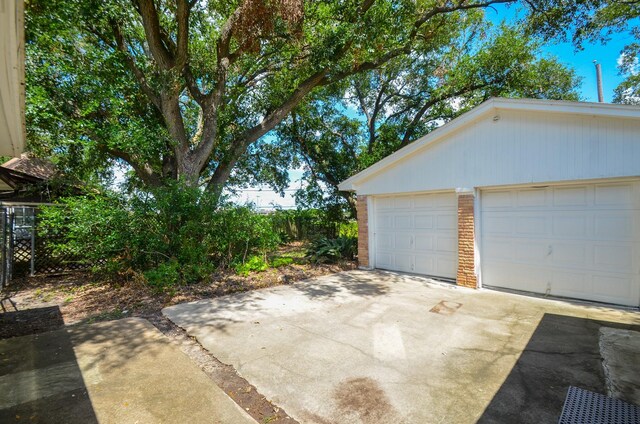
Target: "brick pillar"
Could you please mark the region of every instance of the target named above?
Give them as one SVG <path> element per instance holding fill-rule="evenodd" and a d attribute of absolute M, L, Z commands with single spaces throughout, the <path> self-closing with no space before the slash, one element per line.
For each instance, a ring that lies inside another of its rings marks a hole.
<path fill-rule="evenodd" d="M 368 219 L 367 196 L 357 195 L 357 210 L 358 232 L 358 266 L 361 268 L 369 268 L 369 242 Z"/>
<path fill-rule="evenodd" d="M 475 260 L 474 237 L 474 195 L 471 193 L 458 194 L 458 259 L 457 284 L 461 286 L 477 288 L 477 278 L 475 274 Z"/>

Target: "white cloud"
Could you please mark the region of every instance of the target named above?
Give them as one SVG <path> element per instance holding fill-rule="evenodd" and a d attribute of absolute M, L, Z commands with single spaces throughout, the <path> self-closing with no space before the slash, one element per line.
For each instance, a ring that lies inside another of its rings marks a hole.
<path fill-rule="evenodd" d="M 631 64 L 629 64 L 629 60 L 628 55 L 623 52 L 618 57 L 616 61 L 619 69 L 624 69 L 629 71 L 633 75 L 638 75 L 640 72 L 640 66 L 638 57 L 634 56 L 631 60 Z"/>

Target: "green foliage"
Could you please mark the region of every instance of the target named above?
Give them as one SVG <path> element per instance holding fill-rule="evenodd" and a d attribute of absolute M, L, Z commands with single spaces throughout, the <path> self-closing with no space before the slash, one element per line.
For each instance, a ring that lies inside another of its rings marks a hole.
<path fill-rule="evenodd" d="M 34 0 L 26 2 L 26 113 L 29 149 L 42 155 L 52 156 L 60 168 L 84 180 L 101 182 L 113 176 L 114 166 L 124 166 L 131 187 L 155 188 L 181 179 L 190 186 L 206 185 L 208 190 L 219 191 L 225 184 L 240 185 L 265 182 L 281 191 L 288 183 L 286 168 L 304 163 L 291 149 L 271 143 L 266 136 L 306 99 L 342 112 L 339 117 L 331 116 L 329 130 L 314 118 L 313 133 L 322 133 L 339 158 L 331 157 L 325 145 L 320 148 L 335 166 L 325 167 L 321 160 L 312 159 L 312 167 L 329 185 L 398 148 L 404 137 L 396 137 L 403 124 L 412 139 L 430 130 L 436 118 L 450 119 L 447 101 L 473 92 L 473 105 L 488 95 L 565 96 L 573 78 L 554 62 L 548 79 L 536 70 L 534 79 L 521 78 L 537 65 L 527 50 L 536 51 L 519 29 L 517 38 L 506 32 L 501 40 L 489 29 L 485 11 L 494 3 L 516 3 L 516 0 L 462 1 L 285 1 L 152 1 L 144 6 L 128 0 Z M 407 92 L 382 91 L 381 101 L 394 103 L 371 115 L 390 117 L 389 125 L 367 123 L 390 138 L 357 161 L 355 166 L 334 164 L 364 153 L 355 141 L 362 126 L 345 115 L 345 109 L 359 103 L 354 88 L 362 88 L 366 105 L 377 102 L 376 85 L 389 89 L 403 87 Z M 522 3 L 521 17 L 541 27 L 549 16 L 566 23 L 563 11 L 573 18 L 584 1 L 530 0 Z M 322 187 L 312 184 L 306 196 L 308 204 L 324 200 Z M 429 114 L 418 113 L 431 99 L 443 99 Z M 350 202 L 333 191 L 327 195 L 342 202 Z"/>
<path fill-rule="evenodd" d="M 268 215 L 259 214 L 250 207 L 229 205 L 221 208 L 216 212 L 212 221 L 207 242 L 215 247 L 214 260 L 225 267 L 238 258 L 243 261 L 250 255 L 258 252 L 263 253 L 275 249 L 280 242 L 280 237 L 274 229 L 271 219 Z"/>
<path fill-rule="evenodd" d="M 291 257 L 275 257 L 277 258 L 273 258 L 270 262 L 271 267 L 276 268 L 282 267 L 285 266 L 292 264 L 294 259 Z"/>
<path fill-rule="evenodd" d="M 295 194 L 300 207 L 345 210 L 355 219 L 355 201 L 353 194 L 339 191 L 337 184 L 493 96 L 516 98 L 520 97 L 577 100 L 580 80 L 573 71 L 554 58 L 545 56 L 541 49 L 542 40 L 524 34 L 524 29 L 519 26 L 493 26 L 479 14 L 449 16 L 451 24 L 439 30 L 437 37 L 416 45 L 414 55 L 389 61 L 376 70 L 356 75 L 335 86 L 316 91 L 277 127 L 278 144 L 298 152 L 301 162 L 309 164 L 303 177 L 309 182 Z"/>
<path fill-rule="evenodd" d="M 322 237 L 313 241 L 308 249 L 306 257 L 312 262 L 318 263 L 333 262 L 337 262 L 340 260 L 351 260 L 354 258 L 357 251 L 357 238 L 349 237 L 339 237 L 334 239 L 330 239 Z"/>
<path fill-rule="evenodd" d="M 338 235 L 340 237 L 353 238 L 357 238 L 358 234 L 358 226 L 357 221 L 353 220 L 354 221 L 342 222 L 339 224 Z"/>
<path fill-rule="evenodd" d="M 155 267 L 144 272 L 144 275 L 149 285 L 160 291 L 172 288 L 180 283 L 182 279 L 179 270 L 180 266 L 178 262 L 174 260 L 170 261 L 164 262 Z"/>
<path fill-rule="evenodd" d="M 255 255 L 250 257 L 247 261 L 238 263 L 234 267 L 235 271 L 240 275 L 244 276 L 248 276 L 250 272 L 262 272 L 268 270 L 269 266 L 263 255 Z"/>
<path fill-rule="evenodd" d="M 217 267 L 226 267 L 233 263 L 241 263 L 253 255 L 263 255 L 278 246 L 279 239 L 268 216 L 259 214 L 250 208 L 227 205 L 217 207 L 212 196 L 197 189 L 176 184 L 154 190 L 153 194 L 142 193 L 126 196 L 111 193 L 64 199 L 60 205 L 45 207 L 39 216 L 39 230 L 45 237 L 49 234 L 56 252 L 80 255 L 95 263 L 106 260 L 99 270 L 111 273 L 132 269 L 143 272 L 150 284 L 160 288 L 182 283 L 190 283 L 204 279 Z"/>
<path fill-rule="evenodd" d="M 327 211 L 319 209 L 301 209 L 297 210 L 280 210 L 276 211 L 270 215 L 275 231 L 277 231 L 283 241 L 302 240 L 310 240 L 321 236 L 330 237 L 335 236 L 337 231 L 343 220 Z"/>

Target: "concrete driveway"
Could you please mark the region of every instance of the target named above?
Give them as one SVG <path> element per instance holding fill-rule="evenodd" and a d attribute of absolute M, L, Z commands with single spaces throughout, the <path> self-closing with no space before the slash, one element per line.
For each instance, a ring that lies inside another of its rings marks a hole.
<path fill-rule="evenodd" d="M 529 297 L 487 290 L 472 290 L 435 282 L 426 278 L 383 272 L 352 271 L 328 276 L 289 286 L 284 286 L 166 308 L 163 313 L 176 324 L 184 328 L 221 361 L 231 365 L 264 395 L 294 418 L 305 423 L 386 423 L 557 422 L 569 384 L 605 394 L 607 390 L 599 344 L 601 327 L 640 330 L 640 315 L 637 311 Z"/>
<path fill-rule="evenodd" d="M 173 344 L 146 320 L 136 318 L 67 327 L 54 331 L 8 339 L 0 340 L 0 423 L 70 423 L 94 424 L 147 423 L 151 424 L 178 423 L 256 424 L 254 420 L 236 404 Z"/>

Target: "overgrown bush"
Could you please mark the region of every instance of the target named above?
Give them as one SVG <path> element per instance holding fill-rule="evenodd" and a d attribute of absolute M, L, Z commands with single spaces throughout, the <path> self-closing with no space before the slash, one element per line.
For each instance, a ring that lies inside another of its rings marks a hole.
<path fill-rule="evenodd" d="M 318 209 L 306 209 L 302 210 L 278 210 L 271 214 L 272 224 L 282 240 L 286 241 L 299 240 L 309 240 L 321 237 L 333 238 L 337 235 L 338 229 L 341 223 L 331 216 L 325 211 Z"/>
<path fill-rule="evenodd" d="M 333 262 L 337 262 L 340 260 L 350 260 L 354 259 L 357 249 L 357 239 L 353 237 L 340 237 L 333 239 L 323 237 L 314 240 L 308 248 L 306 257 L 312 262 L 320 263 Z"/>
<path fill-rule="evenodd" d="M 250 207 L 225 205 L 219 206 L 213 197 L 196 188 L 183 187 L 178 184 L 148 193 L 139 193 L 127 196 L 111 193 L 63 199 L 60 206 L 44 207 L 39 217 L 39 231 L 42 236 L 52 235 L 52 246 L 56 252 L 82 255 L 105 272 L 118 272 L 130 269 L 143 273 L 150 284 L 159 287 L 166 287 L 177 284 L 193 282 L 203 279 L 217 267 L 227 267 L 237 263 L 243 263 L 253 255 L 263 255 L 277 247 L 279 239 L 268 216 L 259 214 Z"/>

